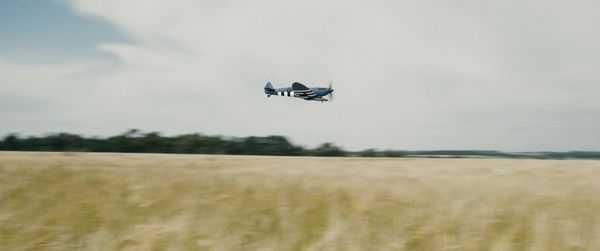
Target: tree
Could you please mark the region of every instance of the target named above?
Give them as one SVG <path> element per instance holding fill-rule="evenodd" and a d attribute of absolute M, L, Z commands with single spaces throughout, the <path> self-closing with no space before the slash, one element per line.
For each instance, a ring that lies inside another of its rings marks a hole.
<path fill-rule="evenodd" d="M 336 146 L 331 143 L 324 143 L 315 149 L 311 151 L 313 155 L 320 156 L 345 156 L 346 154 L 347 153 L 340 148 Z"/>
<path fill-rule="evenodd" d="M 360 152 L 359 151 L 359 156 L 362 157 L 375 157 L 377 156 L 377 152 L 373 149 L 366 149 L 368 150 L 364 150 Z"/>
<path fill-rule="evenodd" d="M 3 150 L 15 151 L 20 150 L 21 150 L 21 147 L 20 140 L 17 134 L 10 134 L 4 138 L 3 143 Z"/>

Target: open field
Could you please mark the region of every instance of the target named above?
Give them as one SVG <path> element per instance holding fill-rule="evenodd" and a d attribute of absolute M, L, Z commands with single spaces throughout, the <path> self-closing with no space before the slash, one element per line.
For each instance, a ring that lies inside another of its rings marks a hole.
<path fill-rule="evenodd" d="M 0 152 L 0 250 L 339 250 L 600 250 L 600 161 L 572 160 L 455 159 L 420 159 L 272 157 L 218 156 L 196 155 L 20 153 Z"/>

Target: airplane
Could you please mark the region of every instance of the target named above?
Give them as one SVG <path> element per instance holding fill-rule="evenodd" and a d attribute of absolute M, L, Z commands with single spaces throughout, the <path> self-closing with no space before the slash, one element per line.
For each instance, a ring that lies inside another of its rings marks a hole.
<path fill-rule="evenodd" d="M 294 82 L 291 87 L 283 88 L 274 88 L 269 81 L 264 88 L 265 93 L 269 98 L 271 95 L 292 97 L 301 98 L 305 100 L 312 101 L 319 101 L 324 102 L 329 100 L 322 97 L 329 95 L 332 102 L 333 100 L 333 93 L 332 84 L 330 83 L 328 88 L 319 87 L 309 88 L 302 84 L 297 82 Z"/>

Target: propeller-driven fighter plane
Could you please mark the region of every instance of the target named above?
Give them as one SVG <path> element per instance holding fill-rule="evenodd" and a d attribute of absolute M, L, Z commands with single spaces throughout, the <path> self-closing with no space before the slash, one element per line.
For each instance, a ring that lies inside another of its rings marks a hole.
<path fill-rule="evenodd" d="M 271 95 L 292 97 L 301 98 L 305 100 L 315 101 L 319 101 L 324 102 L 329 100 L 322 97 L 329 95 L 331 100 L 333 100 L 333 93 L 332 84 L 330 83 L 328 88 L 319 87 L 309 88 L 302 84 L 297 82 L 294 82 L 291 87 L 283 88 L 274 88 L 269 81 L 264 88 L 265 93 L 269 98 Z"/>

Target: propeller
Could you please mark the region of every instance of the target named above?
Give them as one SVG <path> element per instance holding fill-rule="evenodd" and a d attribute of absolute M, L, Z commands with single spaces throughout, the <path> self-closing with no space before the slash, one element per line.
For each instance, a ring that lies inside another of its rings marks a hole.
<path fill-rule="evenodd" d="M 331 80 L 329 80 L 329 93 L 330 99 L 333 103 L 333 93 L 334 89 L 333 91 L 332 86 L 333 85 Z"/>

